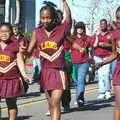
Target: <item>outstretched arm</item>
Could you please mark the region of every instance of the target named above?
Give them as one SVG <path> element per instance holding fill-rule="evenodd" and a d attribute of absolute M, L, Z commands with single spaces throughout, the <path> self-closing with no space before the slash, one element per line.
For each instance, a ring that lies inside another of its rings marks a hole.
<path fill-rule="evenodd" d="M 94 65 L 98 68 L 99 68 L 106 64 L 107 64 L 117 58 L 117 54 L 118 56 L 117 52 L 113 52 L 107 59 L 102 62 L 99 62 Z"/>
<path fill-rule="evenodd" d="M 27 51 L 28 54 L 32 54 L 34 48 L 36 43 L 36 34 L 34 30 L 32 34 L 32 39 L 31 40 L 28 48 Z"/>
<path fill-rule="evenodd" d="M 36 39 L 35 30 L 32 34 L 32 38 L 28 47 L 28 49 L 25 45 L 24 47 L 24 44 L 21 44 L 19 50 L 19 51 L 27 56 L 30 56 L 32 53 L 36 43 Z"/>
<path fill-rule="evenodd" d="M 66 17 L 65 20 L 70 21 L 68 22 L 72 23 L 71 14 L 71 13 L 70 9 L 66 0 L 62 0 L 63 6 L 65 10 Z"/>

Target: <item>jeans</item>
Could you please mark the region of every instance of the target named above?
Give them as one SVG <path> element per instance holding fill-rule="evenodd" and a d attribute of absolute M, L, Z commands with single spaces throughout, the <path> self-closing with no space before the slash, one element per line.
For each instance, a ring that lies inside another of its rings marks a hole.
<path fill-rule="evenodd" d="M 110 74 L 110 67 L 111 63 L 109 63 L 105 65 L 98 69 L 98 78 L 99 92 L 101 94 L 105 94 L 106 92 L 110 92 L 111 91 L 111 87 Z M 106 58 L 96 57 L 97 56 L 94 57 L 95 63 L 104 61 Z"/>
<path fill-rule="evenodd" d="M 87 61 L 86 63 L 78 64 L 76 64 L 76 69 L 77 79 L 76 92 L 76 97 L 77 101 L 81 100 L 84 101 L 84 97 L 85 85 L 86 76 L 89 68 L 89 64 Z"/>
<path fill-rule="evenodd" d="M 33 61 L 33 70 L 37 64 L 40 72 L 41 69 L 40 58 L 34 58 Z"/>
<path fill-rule="evenodd" d="M 40 58 L 34 58 L 33 61 L 33 75 L 32 76 L 33 82 L 37 82 L 35 81 L 39 80 L 39 75 L 41 68 L 40 62 Z"/>
<path fill-rule="evenodd" d="M 115 60 L 111 62 L 111 73 L 113 76 L 114 71 L 116 66 L 117 60 Z"/>

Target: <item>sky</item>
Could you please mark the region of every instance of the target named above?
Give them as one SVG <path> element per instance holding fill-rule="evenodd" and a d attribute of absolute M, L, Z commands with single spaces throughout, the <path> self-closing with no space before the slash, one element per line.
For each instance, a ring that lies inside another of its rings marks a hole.
<path fill-rule="evenodd" d="M 73 5 L 72 4 L 72 0 L 67 0 L 68 3 L 72 13 L 72 18 L 77 20 L 78 21 L 82 20 L 83 22 L 88 15 L 87 12 L 87 8 L 83 8 L 82 6 L 82 9 Z M 36 23 L 39 23 L 37 21 L 39 21 L 39 17 L 37 16 L 39 16 L 39 12 L 40 8 L 44 5 L 42 4 L 44 0 L 36 0 L 37 2 L 36 3 Z M 80 5 L 85 6 L 89 6 L 90 3 L 88 2 L 91 0 L 80 0 L 82 1 L 78 0 L 75 0 L 76 4 L 80 2 Z M 60 9 L 64 12 L 62 5 L 60 1 L 61 0 L 49 0 L 54 3 L 58 6 L 59 10 Z"/>
<path fill-rule="evenodd" d="M 96 11 L 93 11 L 95 13 L 93 17 L 94 21 L 94 26 L 98 26 L 99 24 L 100 19 L 106 18 L 104 19 L 110 20 L 110 18 L 108 14 L 108 12 L 109 10 L 113 20 L 114 18 L 115 20 L 115 16 L 114 14 L 117 7 L 120 6 L 120 4 L 119 0 L 71 0 L 67 0 L 69 6 L 71 10 L 72 15 L 72 19 L 75 19 L 77 21 L 82 21 L 87 24 L 89 24 L 89 28 L 91 26 L 92 22 L 92 17 L 91 13 L 92 13 L 92 7 L 93 9 L 96 2 L 98 5 L 97 9 L 94 10 Z M 38 25 L 39 19 L 39 12 L 40 8 L 44 5 L 42 4 L 44 0 L 36 0 L 36 26 Z M 61 9 L 64 13 L 64 10 L 60 1 L 62 0 L 48 0 L 56 4 L 60 10 Z M 110 4 L 109 4 L 105 1 L 109 1 Z M 73 1 L 73 3 L 71 2 Z"/>

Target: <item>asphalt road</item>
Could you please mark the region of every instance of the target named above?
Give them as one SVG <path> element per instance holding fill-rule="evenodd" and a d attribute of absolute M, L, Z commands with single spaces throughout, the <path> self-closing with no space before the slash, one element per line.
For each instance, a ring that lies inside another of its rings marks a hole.
<path fill-rule="evenodd" d="M 74 89 L 70 90 L 72 91 L 72 98 L 70 108 L 71 106 L 70 112 L 68 113 L 62 113 L 62 120 L 113 120 L 113 115 L 114 99 L 114 95 L 111 100 L 97 100 L 98 93 L 97 84 L 97 83 L 94 84 L 92 84 L 86 85 L 85 102 L 86 100 L 85 104 L 84 108 L 83 108 L 80 110 L 79 111 L 76 104 L 75 106 L 75 91 Z M 26 96 L 18 98 L 18 103 L 19 109 L 18 120 L 50 120 L 50 118 L 49 116 L 45 116 L 46 111 L 47 113 L 48 107 L 46 100 L 44 94 L 40 94 L 39 89 L 39 85 L 35 84 L 34 84 L 32 85 L 31 85 L 28 92 Z M 2 120 L 7 120 L 7 110 L 6 105 L 4 101 L 4 99 L 3 98 L 1 103 L 2 109 Z"/>

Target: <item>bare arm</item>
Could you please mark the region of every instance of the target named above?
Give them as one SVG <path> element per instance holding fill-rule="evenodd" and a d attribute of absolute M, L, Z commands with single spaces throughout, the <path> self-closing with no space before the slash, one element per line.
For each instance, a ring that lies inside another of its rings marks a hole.
<path fill-rule="evenodd" d="M 108 48 L 112 48 L 113 44 L 112 41 L 114 41 L 112 37 L 112 34 L 108 34 L 110 35 L 106 38 L 110 41 L 106 43 L 104 42 L 100 42 L 98 43 L 98 47 Z"/>
<path fill-rule="evenodd" d="M 99 47 L 108 48 L 112 47 L 112 43 L 111 40 L 112 42 L 111 37 L 110 35 L 110 42 L 108 43 L 103 42 L 99 42 L 99 35 L 101 31 L 99 30 L 97 30 L 95 34 L 95 41 L 93 45 L 93 47 Z"/>
<path fill-rule="evenodd" d="M 112 27 L 113 30 L 116 30 L 117 29 L 116 22 L 114 21 L 110 21 L 112 20 L 108 21 L 108 25 L 111 27 Z"/>
<path fill-rule="evenodd" d="M 65 20 L 69 21 L 71 24 L 72 20 L 71 17 L 71 13 L 70 9 L 66 0 L 62 0 L 63 6 L 65 10 L 66 18 Z"/>
<path fill-rule="evenodd" d="M 33 82 L 31 80 L 27 75 L 25 71 L 24 62 L 24 55 L 20 52 L 18 53 L 17 54 L 17 64 L 21 74 L 26 81 L 30 83 Z"/>
<path fill-rule="evenodd" d="M 117 52 L 113 52 L 105 61 L 104 60 L 102 64 L 104 65 L 112 61 L 117 58 L 117 54 L 118 56 Z"/>
<path fill-rule="evenodd" d="M 117 54 L 115 47 L 115 43 L 113 39 L 112 41 L 112 54 L 108 57 L 107 58 L 107 59 L 102 62 L 96 63 L 96 67 L 97 65 L 99 67 L 104 65 L 112 61 L 117 58 L 118 52 Z"/>
<path fill-rule="evenodd" d="M 86 49 L 81 47 L 80 45 L 75 42 L 72 44 L 72 46 L 73 48 L 78 50 L 82 53 L 86 51 Z"/>
<path fill-rule="evenodd" d="M 98 45 L 98 47 L 109 48 L 107 47 L 112 47 L 112 43 L 99 42 Z"/>
<path fill-rule="evenodd" d="M 95 41 L 93 45 L 94 48 L 97 47 L 99 42 L 98 35 L 95 36 Z"/>
<path fill-rule="evenodd" d="M 27 52 L 28 54 L 32 54 L 34 48 L 36 43 L 36 34 L 34 30 L 32 34 L 32 39 L 31 39 Z"/>
<path fill-rule="evenodd" d="M 118 56 L 117 52 L 113 52 L 107 59 L 102 62 L 99 62 L 94 65 L 98 68 L 99 68 L 106 64 L 110 63 L 112 61 L 117 58 L 117 54 Z"/>
<path fill-rule="evenodd" d="M 93 45 L 94 48 L 98 47 L 99 41 L 99 35 L 101 32 L 100 28 L 99 30 L 98 28 L 95 32 L 94 36 L 95 40 L 94 44 Z"/>
<path fill-rule="evenodd" d="M 78 43 L 75 42 L 75 38 L 76 40 L 75 36 L 66 36 L 65 39 L 69 41 L 72 45 L 73 48 L 80 51 L 81 52 L 85 52 L 86 49 L 81 47 Z"/>

